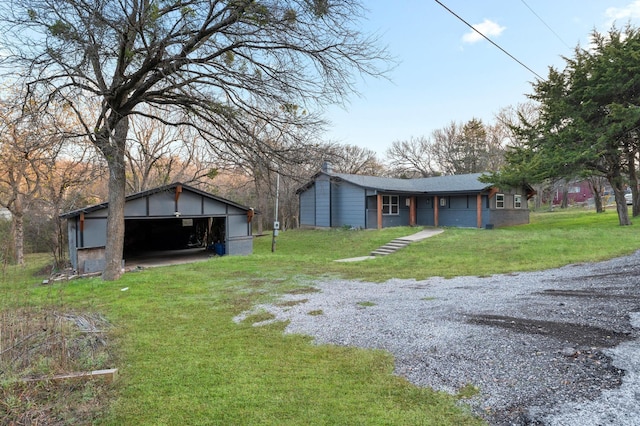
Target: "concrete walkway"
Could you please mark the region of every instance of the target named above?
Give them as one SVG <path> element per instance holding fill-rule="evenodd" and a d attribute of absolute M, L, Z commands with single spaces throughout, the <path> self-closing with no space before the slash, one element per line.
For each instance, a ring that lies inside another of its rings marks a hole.
<path fill-rule="evenodd" d="M 443 229 L 432 228 L 434 229 L 424 229 L 414 234 L 407 236 L 398 238 L 386 244 L 371 252 L 370 256 L 364 256 L 344 259 L 334 260 L 337 262 L 350 262 L 361 261 L 375 258 L 377 256 L 383 256 L 394 253 L 399 250 L 414 242 L 420 241 L 438 234 L 442 233 Z"/>

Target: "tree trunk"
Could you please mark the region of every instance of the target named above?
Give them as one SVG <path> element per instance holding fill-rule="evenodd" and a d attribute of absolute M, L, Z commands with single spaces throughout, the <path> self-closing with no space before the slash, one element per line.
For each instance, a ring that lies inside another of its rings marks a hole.
<path fill-rule="evenodd" d="M 108 148 L 103 149 L 109 166 L 109 184 L 107 231 L 105 254 L 105 268 L 101 278 L 106 281 L 118 280 L 123 272 L 122 266 L 125 225 L 124 216 L 126 191 L 125 144 L 128 127 L 128 119 L 125 117 L 119 121 Z"/>
<path fill-rule="evenodd" d="M 592 191 L 594 200 L 595 208 L 597 213 L 604 213 L 604 207 L 602 197 L 601 195 L 602 191 L 602 177 L 593 177 L 588 180 L 589 184 Z"/>
<path fill-rule="evenodd" d="M 566 185 L 564 185 L 562 191 L 561 209 L 566 209 L 568 206 L 568 189 Z"/>
<path fill-rule="evenodd" d="M 24 266 L 25 262 L 24 257 L 24 217 L 22 212 L 16 212 L 12 212 L 13 216 L 13 235 L 15 250 L 15 256 L 17 265 Z"/>
<path fill-rule="evenodd" d="M 627 226 L 632 224 L 629 217 L 627 204 L 624 195 L 624 190 L 625 192 L 622 176 L 618 174 L 619 175 L 608 178 L 614 193 L 616 203 L 616 207 L 619 219 L 619 224 L 622 226 Z"/>

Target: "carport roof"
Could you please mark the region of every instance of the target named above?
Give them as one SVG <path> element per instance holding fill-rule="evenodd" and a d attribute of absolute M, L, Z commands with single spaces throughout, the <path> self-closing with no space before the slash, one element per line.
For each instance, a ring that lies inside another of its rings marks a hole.
<path fill-rule="evenodd" d="M 126 196 L 125 202 L 146 197 L 153 194 L 167 191 L 174 190 L 179 187 L 184 191 L 189 191 L 202 196 L 219 202 L 224 203 L 242 210 L 249 211 L 251 208 L 234 202 L 198 189 L 180 182 L 175 182 L 170 184 L 143 191 Z M 66 219 L 73 217 L 78 216 L 82 213 L 88 213 L 108 208 L 109 202 L 104 202 L 61 214 L 60 217 Z"/>

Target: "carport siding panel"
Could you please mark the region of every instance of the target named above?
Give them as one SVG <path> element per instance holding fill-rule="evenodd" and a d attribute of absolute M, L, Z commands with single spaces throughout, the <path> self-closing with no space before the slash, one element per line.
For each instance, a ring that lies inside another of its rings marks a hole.
<path fill-rule="evenodd" d="M 248 223 L 246 214 L 238 215 L 234 215 L 232 214 L 227 217 L 227 229 L 226 231 L 227 239 L 237 237 L 245 237 L 251 235 L 249 223 Z"/>
<path fill-rule="evenodd" d="M 246 236 L 240 237 L 228 238 L 226 242 L 226 254 L 231 255 L 248 255 L 252 254 L 253 250 L 253 236 Z"/>
<path fill-rule="evenodd" d="M 347 226 L 364 228 L 366 224 L 365 221 L 365 189 L 346 182 L 341 182 L 332 184 L 331 197 L 332 195 L 332 227 L 338 227 Z"/>
<path fill-rule="evenodd" d="M 202 199 L 202 195 L 197 194 L 187 191 L 182 191 L 179 195 L 179 197 L 175 205 L 177 209 L 176 211 L 180 213 L 180 215 L 185 216 L 201 216 L 203 213 Z"/>
<path fill-rule="evenodd" d="M 125 205 L 125 217 L 145 217 L 149 215 L 149 208 L 148 197 L 139 198 L 127 201 Z"/>
<path fill-rule="evenodd" d="M 97 217 L 99 218 L 85 216 L 84 226 L 84 230 L 82 231 L 82 235 L 78 242 L 82 244 L 81 248 L 101 247 L 106 245 L 107 229 L 107 217 Z"/>
<path fill-rule="evenodd" d="M 148 198 L 148 208 L 149 216 L 165 216 L 163 217 L 175 216 L 176 208 L 176 199 L 175 201 L 176 194 L 172 191 L 162 191 L 143 198 Z M 132 201 L 130 199 L 127 204 Z"/>
<path fill-rule="evenodd" d="M 76 216 L 68 219 L 67 229 L 68 237 L 68 245 L 69 249 L 70 261 L 74 270 L 78 270 L 78 254 L 77 249 L 80 243 L 79 227 L 80 216 Z"/>
<path fill-rule="evenodd" d="M 305 226 L 315 226 L 315 185 L 312 186 L 299 194 L 299 207 L 300 225 Z"/>
<path fill-rule="evenodd" d="M 206 216 L 215 215 L 227 215 L 227 204 L 215 200 L 204 198 L 202 209 L 202 214 Z"/>

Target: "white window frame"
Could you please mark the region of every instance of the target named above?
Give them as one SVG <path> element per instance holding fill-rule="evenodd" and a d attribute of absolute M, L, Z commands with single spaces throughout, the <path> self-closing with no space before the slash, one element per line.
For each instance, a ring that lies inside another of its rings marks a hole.
<path fill-rule="evenodd" d="M 399 215 L 399 195 L 382 195 L 382 215 Z"/>
<path fill-rule="evenodd" d="M 518 194 L 517 194 L 515 195 L 514 196 L 514 208 L 518 209 L 522 208 L 522 195 Z"/>
<path fill-rule="evenodd" d="M 496 194 L 496 209 L 504 209 L 505 205 L 505 194 Z"/>

